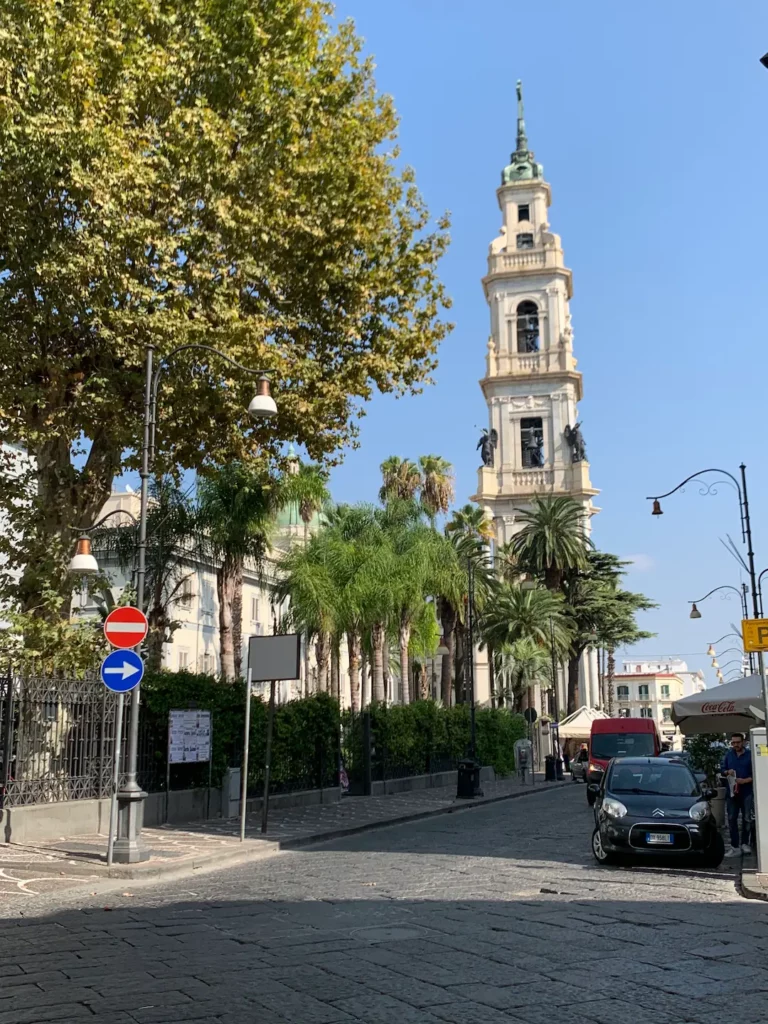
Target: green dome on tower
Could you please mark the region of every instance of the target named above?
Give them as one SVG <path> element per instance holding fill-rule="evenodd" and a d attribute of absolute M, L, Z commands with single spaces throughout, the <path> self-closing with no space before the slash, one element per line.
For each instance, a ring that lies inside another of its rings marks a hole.
<path fill-rule="evenodd" d="M 543 166 L 535 161 L 534 151 L 529 150 L 525 126 L 522 91 L 522 83 L 519 79 L 516 86 L 518 111 L 517 126 L 517 148 L 510 158 L 511 162 L 502 170 L 502 184 L 507 184 L 511 182 L 539 179 L 543 179 Z"/>

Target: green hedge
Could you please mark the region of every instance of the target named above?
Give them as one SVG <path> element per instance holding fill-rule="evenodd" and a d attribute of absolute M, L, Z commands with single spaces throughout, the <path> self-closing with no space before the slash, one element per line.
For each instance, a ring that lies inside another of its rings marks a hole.
<path fill-rule="evenodd" d="M 168 711 L 193 707 L 212 712 L 212 780 L 218 786 L 227 767 L 241 764 L 244 726 L 245 686 L 242 680 L 228 685 L 212 676 L 181 671 L 146 674 L 142 687 L 140 782 L 152 792 L 165 787 Z M 351 776 L 362 769 L 362 720 L 348 711 L 340 715 L 338 705 L 324 693 L 276 707 L 271 764 L 272 789 L 276 791 L 334 785 L 341 739 L 344 759 Z M 374 778 L 397 774 L 424 774 L 454 767 L 456 761 L 468 753 L 470 742 L 470 713 L 467 704 L 446 708 L 429 699 L 404 706 L 372 705 L 370 709 L 373 744 Z M 477 755 L 483 765 L 491 765 L 499 776 L 514 772 L 514 741 L 526 735 L 525 719 L 504 709 L 479 709 L 476 714 Z M 263 780 L 267 713 L 265 700 L 252 698 L 248 787 L 256 789 Z M 207 785 L 208 765 L 184 766 L 173 769 L 172 788 Z"/>

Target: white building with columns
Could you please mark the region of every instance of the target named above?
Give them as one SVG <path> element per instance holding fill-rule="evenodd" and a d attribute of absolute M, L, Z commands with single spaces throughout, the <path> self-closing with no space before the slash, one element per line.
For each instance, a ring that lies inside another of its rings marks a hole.
<path fill-rule="evenodd" d="M 517 146 L 502 174 L 497 197 L 502 216 L 501 231 L 489 247 L 487 275 L 481 280 L 491 315 L 485 374 L 480 384 L 488 409 L 488 432 L 491 443 L 484 454 L 484 465 L 478 470 L 478 489 L 474 498 L 494 521 L 497 544 L 507 543 L 518 530 L 519 511 L 527 509 L 536 495 L 569 495 L 583 504 L 588 520 L 597 510 L 592 501 L 599 492 L 592 486 L 584 442 L 578 423 L 578 405 L 583 393 L 581 373 L 577 370 L 569 305 L 572 294 L 572 273 L 565 265 L 560 238 L 550 230 L 548 215 L 552 191 L 527 142 L 521 85 L 518 81 Z M 596 651 L 587 651 L 582 663 L 580 703 L 594 708 L 600 700 Z M 479 666 L 478 697 L 488 690 L 487 666 Z M 565 693 L 560 693 L 559 708 L 564 709 Z"/>

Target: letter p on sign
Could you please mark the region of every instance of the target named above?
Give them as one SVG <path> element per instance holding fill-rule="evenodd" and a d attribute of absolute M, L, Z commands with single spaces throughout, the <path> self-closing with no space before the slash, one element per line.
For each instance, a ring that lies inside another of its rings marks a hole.
<path fill-rule="evenodd" d="M 768 619 L 748 619 L 742 621 L 742 632 L 744 643 L 744 650 L 748 652 L 768 651 Z"/>

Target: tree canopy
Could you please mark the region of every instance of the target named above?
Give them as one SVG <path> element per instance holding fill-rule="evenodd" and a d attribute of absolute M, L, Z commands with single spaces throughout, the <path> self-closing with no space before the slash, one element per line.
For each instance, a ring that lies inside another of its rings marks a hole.
<path fill-rule="evenodd" d="M 33 486 L 26 491 L 22 561 L 60 570 L 73 526 L 90 525 L 122 468 L 136 468 L 140 443 L 145 345 L 155 344 L 159 360 L 180 344 L 206 343 L 248 366 L 273 372 L 279 419 L 253 428 L 245 413 L 253 383 L 211 355 L 201 362 L 183 354 L 172 360 L 160 384 L 157 472 L 275 457 L 283 440 L 297 440 L 315 460 L 330 459 L 355 437 L 355 416 L 373 391 L 418 391 L 435 365 L 436 348 L 448 329 L 440 315 L 447 302 L 436 267 L 447 243 L 445 220 L 433 228 L 410 171 L 395 169 L 397 119 L 390 99 L 376 93 L 372 62 L 363 58 L 352 25 L 332 26 L 330 5 L 319 0 L 35 0 L 5 4 L 0 14 L 0 356 L 4 382 L 0 436 L 23 446 L 35 459 Z"/>

